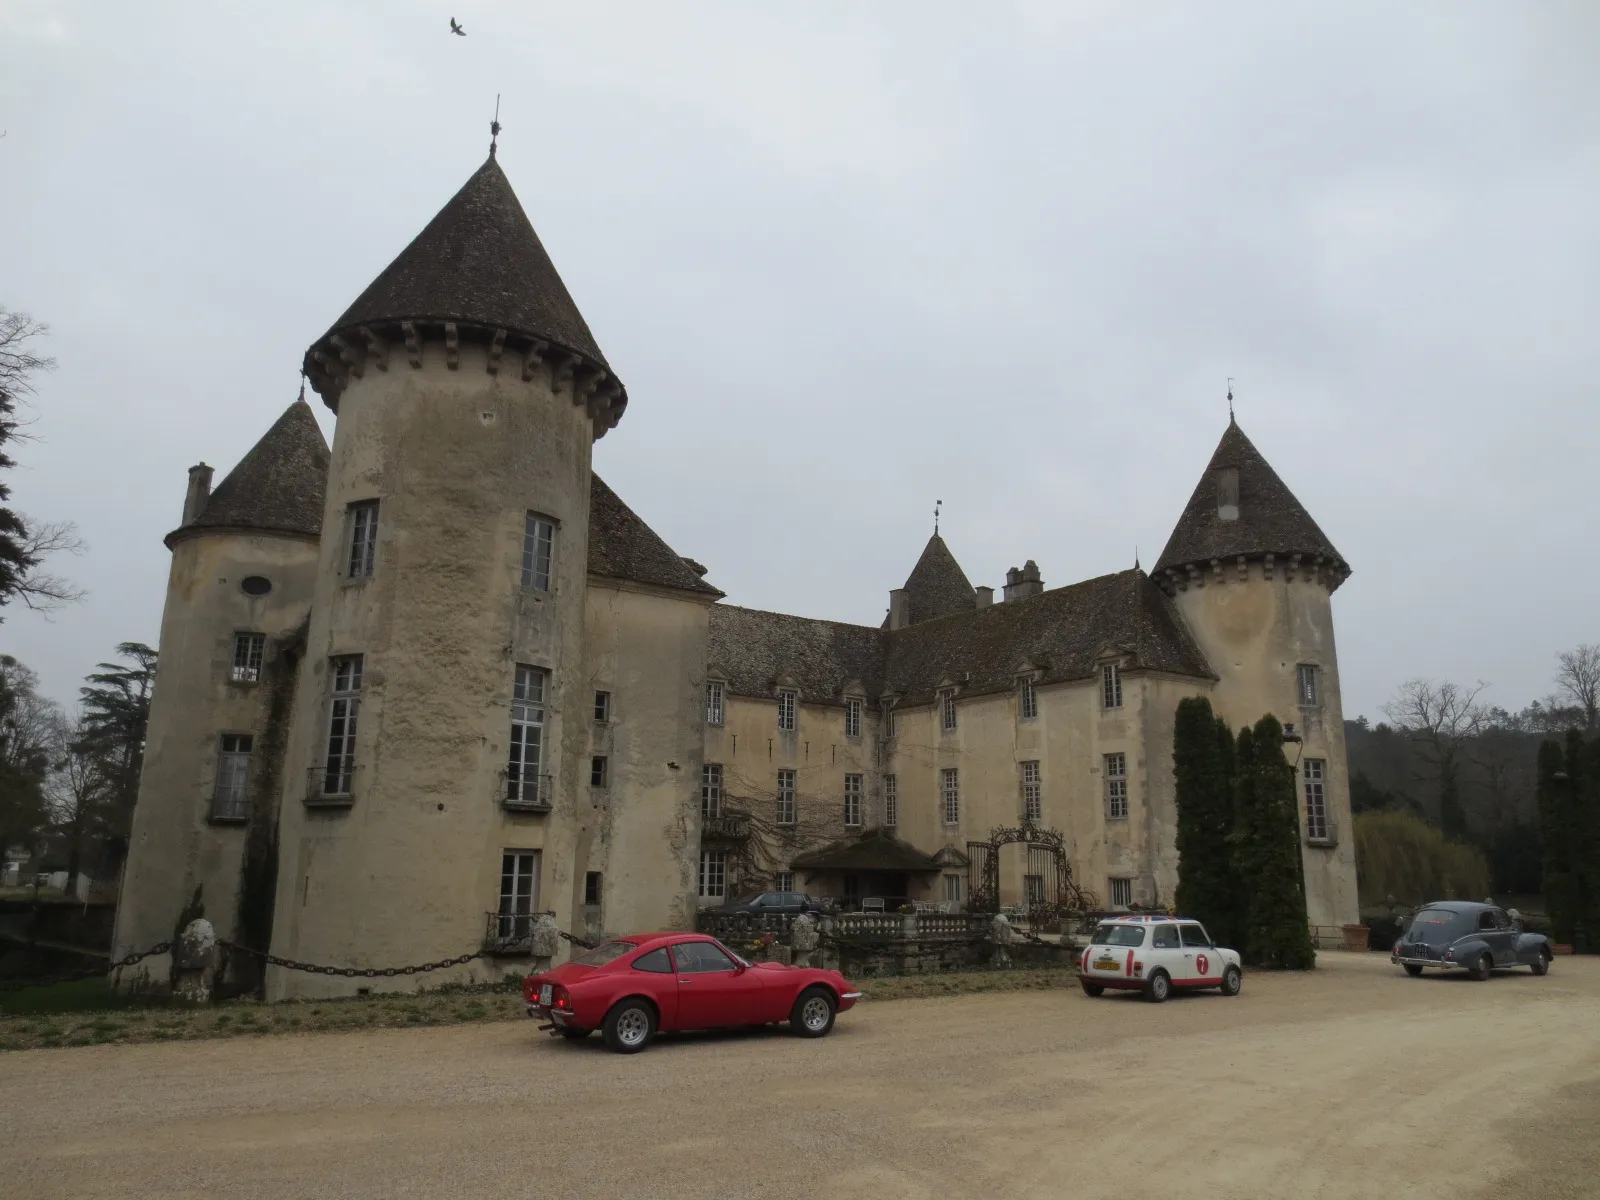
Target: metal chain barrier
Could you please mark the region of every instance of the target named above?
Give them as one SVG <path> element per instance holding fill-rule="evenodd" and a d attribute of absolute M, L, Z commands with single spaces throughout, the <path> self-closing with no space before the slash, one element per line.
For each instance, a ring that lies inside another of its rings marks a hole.
<path fill-rule="evenodd" d="M 308 963 L 279 956 L 219 938 L 218 946 L 255 957 L 266 964 L 286 969 L 330 976 L 375 978 L 418 974 L 466 964 L 485 955 L 483 950 L 426 963 L 401 967 L 370 968 L 340 967 Z"/>
<path fill-rule="evenodd" d="M 31 988 L 45 987 L 105 975 L 114 970 L 133 965 L 145 958 L 170 951 L 172 942 L 163 941 L 144 951 L 130 954 L 103 967 L 98 966 L 46 977 L 23 980 L 0 981 L 0 991 L 18 991 Z"/>
<path fill-rule="evenodd" d="M 560 937 L 568 942 L 586 949 L 594 949 L 598 943 L 591 942 L 566 932 L 558 929 L 557 932 Z"/>

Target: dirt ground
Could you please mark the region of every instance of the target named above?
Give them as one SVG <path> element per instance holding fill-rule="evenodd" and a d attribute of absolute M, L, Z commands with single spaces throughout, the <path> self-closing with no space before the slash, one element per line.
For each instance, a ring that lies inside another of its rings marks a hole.
<path fill-rule="evenodd" d="M 1326 954 L 1312 975 L 1249 975 L 1241 997 L 1181 996 L 1157 1007 L 1128 996 L 1091 1000 L 1074 991 L 1003 993 L 861 1005 L 818 1043 L 772 1031 L 666 1039 L 635 1058 L 612 1055 L 594 1038 L 577 1045 L 548 1040 L 530 1022 L 24 1051 L 0 1059 L 0 1174 L 7 1196 L 47 1197 L 410 1196 L 938 1198 L 1190 1196 L 1354 1200 L 1365 1197 L 1595 1198 L 1600 1188 L 1600 958 L 1558 958 L 1549 977 L 1407 978 L 1380 955 Z"/>

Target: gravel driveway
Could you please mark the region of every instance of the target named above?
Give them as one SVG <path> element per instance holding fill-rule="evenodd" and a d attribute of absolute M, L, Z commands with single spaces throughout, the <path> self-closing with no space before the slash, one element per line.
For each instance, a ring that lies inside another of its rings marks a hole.
<path fill-rule="evenodd" d="M 555 1043 L 525 1023 L 18 1052 L 0 1056 L 0 1180 L 14 1197 L 414 1196 L 927 1198 L 1098 1197 L 1596 1197 L 1600 1184 L 1600 958 L 1560 958 L 1544 980 L 1520 972 L 1487 981 L 1406 977 L 1379 955 L 1326 954 L 1312 975 L 1248 975 L 1242 997 L 1180 996 L 1159 1007 L 1126 996 L 1089 1000 L 1077 992 L 1010 993 L 862 1004 L 819 1043 L 766 1032 L 667 1039 L 636 1058 L 611 1055 L 599 1042 Z"/>

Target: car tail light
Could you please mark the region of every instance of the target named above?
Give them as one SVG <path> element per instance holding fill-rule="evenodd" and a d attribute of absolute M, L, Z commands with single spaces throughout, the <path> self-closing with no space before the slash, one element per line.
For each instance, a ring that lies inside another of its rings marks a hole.
<path fill-rule="evenodd" d="M 531 1003 L 534 1002 L 537 994 L 537 984 L 534 976 L 531 975 L 524 978 L 522 985 L 522 991 L 526 1001 Z"/>
<path fill-rule="evenodd" d="M 570 1012 L 572 1011 L 572 1004 L 570 994 L 564 987 L 558 985 L 552 990 L 551 1007 L 555 1009 Z"/>

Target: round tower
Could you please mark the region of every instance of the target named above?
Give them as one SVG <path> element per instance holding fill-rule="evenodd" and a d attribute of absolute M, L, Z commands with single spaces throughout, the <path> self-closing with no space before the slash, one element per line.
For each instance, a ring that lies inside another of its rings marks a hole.
<path fill-rule="evenodd" d="M 286 957 L 342 965 L 399 966 L 461 955 L 484 945 L 486 936 L 524 937 L 527 913 L 551 908 L 569 929 L 580 798 L 593 696 L 581 670 L 592 442 L 616 424 L 627 401 L 491 152 L 490 158 L 306 354 L 304 370 L 337 419 L 308 647 L 284 794 L 273 950 Z M 268 975 L 270 996 L 353 992 L 353 981 L 279 971 Z M 428 982 L 498 976 L 498 967 L 479 963 L 428 976 Z"/>
<path fill-rule="evenodd" d="M 113 949 L 116 958 L 172 937 L 181 917 L 197 901 L 221 937 L 232 938 L 271 915 L 250 907 L 270 904 L 270 896 L 252 896 L 245 880 L 270 863 L 281 782 L 277 769 L 290 718 L 300 639 L 312 599 L 329 451 L 309 406 L 301 399 L 292 405 L 212 492 L 210 466 L 191 467 L 181 526 L 164 539 L 172 554 L 141 782 L 120 895 Z M 167 962 L 149 958 L 117 982 L 127 990 L 165 986 Z"/>
<path fill-rule="evenodd" d="M 1302 739 L 1285 745 L 1288 756 L 1296 765 L 1308 914 L 1313 925 L 1356 923 L 1359 913 L 1342 706 L 1330 594 L 1351 574 L 1348 564 L 1241 429 L 1232 419 L 1151 575 L 1171 596 L 1218 677 L 1211 698 L 1214 709 L 1236 729 L 1271 713 Z"/>

